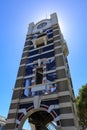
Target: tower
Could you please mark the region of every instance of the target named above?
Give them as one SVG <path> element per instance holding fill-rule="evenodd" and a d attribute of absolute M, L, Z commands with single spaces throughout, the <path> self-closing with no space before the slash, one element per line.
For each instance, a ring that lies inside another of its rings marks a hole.
<path fill-rule="evenodd" d="M 64 39 L 59 26 L 57 17 L 56 13 L 50 15 L 50 19 L 46 19 L 42 20 L 36 24 L 32 23 L 29 24 L 28 32 L 27 33 L 25 43 L 21 60 L 14 89 L 8 115 L 6 127 L 6 130 L 22 130 L 23 123 L 24 123 L 27 118 L 30 124 L 31 124 L 32 130 L 36 129 L 37 130 L 51 130 L 52 128 L 55 130 L 77 130 L 78 128 L 78 123 L 77 118 L 76 109 L 74 101 L 75 98 L 73 88 L 67 57 L 69 52 L 68 49 L 66 42 Z"/>

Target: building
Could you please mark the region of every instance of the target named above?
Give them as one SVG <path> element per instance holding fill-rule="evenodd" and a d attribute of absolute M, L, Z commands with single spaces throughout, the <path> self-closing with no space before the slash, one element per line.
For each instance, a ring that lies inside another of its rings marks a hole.
<path fill-rule="evenodd" d="M 2 116 L 0 116 L 0 130 L 5 130 L 6 120 L 6 118 Z"/>
<path fill-rule="evenodd" d="M 50 15 L 50 19 L 45 19 L 35 24 L 34 23 L 30 23 L 26 37 L 25 43 L 21 60 L 16 81 L 10 106 L 7 121 L 6 130 L 21 130 L 26 119 L 28 119 L 28 120 L 31 125 L 32 129 L 41 130 L 78 130 L 78 122 L 76 109 L 74 101 L 75 99 L 72 82 L 70 74 L 69 66 L 67 57 L 69 52 L 68 49 L 66 42 L 64 39 L 59 26 L 57 17 L 56 13 Z"/>

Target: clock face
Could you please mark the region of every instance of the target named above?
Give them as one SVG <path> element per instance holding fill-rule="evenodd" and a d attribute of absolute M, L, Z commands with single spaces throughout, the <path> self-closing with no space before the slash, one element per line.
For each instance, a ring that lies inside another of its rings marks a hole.
<path fill-rule="evenodd" d="M 44 22 L 40 24 L 37 26 L 37 29 L 40 29 L 46 26 L 47 24 L 47 22 Z"/>

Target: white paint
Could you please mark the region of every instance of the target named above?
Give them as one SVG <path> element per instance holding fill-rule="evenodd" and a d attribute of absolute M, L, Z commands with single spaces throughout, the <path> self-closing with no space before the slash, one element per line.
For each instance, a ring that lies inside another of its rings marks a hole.
<path fill-rule="evenodd" d="M 45 85 L 41 85 L 43 84 L 39 85 L 35 85 L 34 87 L 32 87 L 31 91 L 33 92 L 38 91 L 45 90 Z"/>
<path fill-rule="evenodd" d="M 57 40 L 55 40 L 54 43 L 61 41 L 61 39 Z"/>
<path fill-rule="evenodd" d="M 48 112 L 51 112 L 51 110 L 56 109 L 60 108 L 59 107 L 59 105 L 50 105 L 49 109 L 48 107 Z"/>
<path fill-rule="evenodd" d="M 72 106 L 71 102 L 67 102 L 65 103 L 61 103 L 59 104 L 60 108 L 68 107 L 72 107 Z"/>
<path fill-rule="evenodd" d="M 58 24 L 57 14 L 56 13 L 52 13 L 54 14 L 51 14 L 51 24 L 53 25 Z"/>
<path fill-rule="evenodd" d="M 68 91 L 62 91 L 64 92 L 60 92 L 59 91 L 58 96 L 60 96 L 70 95 L 70 92 Z"/>
<path fill-rule="evenodd" d="M 9 113 L 16 113 L 17 111 L 17 109 L 11 109 L 10 108 Z"/>
<path fill-rule="evenodd" d="M 18 130 L 18 128 L 15 128 L 15 130 Z M 12 130 L 14 129 L 10 129 L 8 130 Z"/>
<path fill-rule="evenodd" d="M 52 36 L 55 38 L 59 36 L 60 36 L 60 34 L 56 34 L 58 35 Z"/>
<path fill-rule="evenodd" d="M 73 119 L 74 118 L 73 113 L 69 113 L 65 114 L 60 114 L 60 119 Z"/>
<path fill-rule="evenodd" d="M 40 106 L 40 103 L 41 101 L 39 96 L 34 96 L 34 100 L 33 101 L 35 110 L 36 108 L 37 110 Z"/>
<path fill-rule="evenodd" d="M 18 99 L 14 99 L 10 102 L 12 103 L 16 103 L 19 102 L 19 98 Z M 16 87 L 16 89 L 17 89 L 17 88 Z"/>
<path fill-rule="evenodd" d="M 40 68 L 41 63 L 41 59 L 38 59 L 38 65 Z"/>
<path fill-rule="evenodd" d="M 69 127 L 61 127 L 61 130 L 77 130 L 77 128 L 73 126 Z"/>
<path fill-rule="evenodd" d="M 15 123 L 15 118 L 10 118 L 12 119 L 7 119 L 7 123 Z"/>
<path fill-rule="evenodd" d="M 46 77 L 43 77 L 43 80 L 46 80 Z"/>
<path fill-rule="evenodd" d="M 58 116 L 53 120 L 55 121 L 59 121 L 60 120 L 60 116 Z"/>
<path fill-rule="evenodd" d="M 20 76 L 16 78 L 18 79 L 16 80 L 23 79 L 23 76 Z"/>
<path fill-rule="evenodd" d="M 20 110 L 17 112 L 22 113 L 25 115 L 27 114 L 26 109 L 19 109 Z"/>
<path fill-rule="evenodd" d="M 20 124 L 20 121 L 16 119 L 16 123 L 19 124 Z"/>
<path fill-rule="evenodd" d="M 27 65 L 26 64 L 22 64 L 18 67 L 22 67 Z"/>
<path fill-rule="evenodd" d="M 27 56 L 21 58 L 23 61 L 23 59 L 27 59 Z"/>

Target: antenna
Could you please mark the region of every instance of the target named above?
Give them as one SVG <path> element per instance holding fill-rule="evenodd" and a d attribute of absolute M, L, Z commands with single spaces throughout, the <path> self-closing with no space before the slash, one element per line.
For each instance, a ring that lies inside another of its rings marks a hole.
<path fill-rule="evenodd" d="M 46 20 L 47 18 L 47 13 L 46 15 Z"/>

